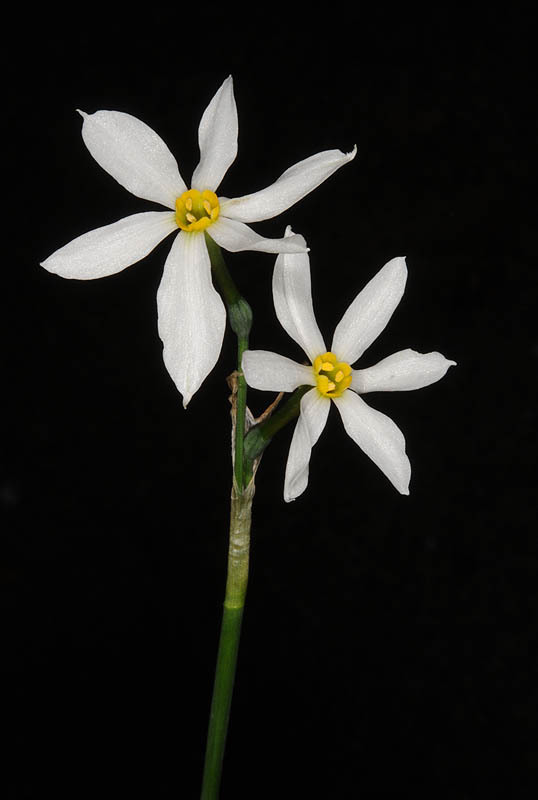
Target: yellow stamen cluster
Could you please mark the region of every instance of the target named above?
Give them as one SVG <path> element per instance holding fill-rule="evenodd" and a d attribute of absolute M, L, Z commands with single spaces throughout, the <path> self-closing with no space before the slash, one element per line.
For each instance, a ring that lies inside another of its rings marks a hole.
<path fill-rule="evenodd" d="M 317 356 L 313 363 L 313 369 L 316 380 L 317 389 L 322 395 L 330 398 L 341 396 L 346 389 L 350 386 L 352 379 L 350 365 L 345 362 L 339 362 L 336 357 L 331 351 L 324 354 Z"/>
<path fill-rule="evenodd" d="M 209 190 L 200 191 L 195 189 L 190 189 L 176 199 L 176 212 L 175 216 L 177 225 L 183 230 L 191 232 L 196 231 L 203 231 L 218 218 L 220 210 L 218 199 L 215 193 Z"/>

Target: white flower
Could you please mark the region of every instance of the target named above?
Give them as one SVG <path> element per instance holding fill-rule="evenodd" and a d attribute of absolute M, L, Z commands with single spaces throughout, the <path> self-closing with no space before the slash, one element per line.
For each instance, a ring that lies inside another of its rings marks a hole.
<path fill-rule="evenodd" d="M 309 256 L 305 253 L 277 256 L 273 279 L 273 296 L 278 319 L 291 337 L 303 348 L 313 366 L 301 365 L 285 357 L 263 350 L 245 351 L 242 364 L 247 383 L 257 389 L 273 391 L 292 391 L 302 385 L 314 386 L 301 399 L 300 412 L 291 443 L 285 474 L 284 499 L 288 502 L 297 498 L 307 487 L 311 450 L 324 429 L 332 400 L 340 413 L 346 432 L 385 474 L 401 494 L 409 494 L 410 464 L 406 454 L 404 435 L 390 418 L 366 404 L 359 395 L 373 391 L 404 391 L 421 388 L 442 378 L 453 363 L 437 352 L 422 354 L 409 349 L 398 352 L 367 369 L 357 370 L 350 368 L 384 329 L 403 295 L 407 274 L 405 258 L 393 258 L 375 275 L 350 305 L 335 331 L 331 348 L 328 352 L 314 316 L 311 292 Z"/>
<path fill-rule="evenodd" d="M 143 258 L 167 235 L 179 231 L 167 259 L 157 297 L 159 333 L 164 345 L 164 361 L 186 405 L 217 361 L 223 340 L 226 314 L 222 300 L 212 284 L 210 262 L 204 235 L 205 230 L 219 246 L 230 251 L 254 250 L 272 253 L 304 251 L 302 236 L 274 240 L 263 238 L 244 223 L 270 219 L 284 211 L 315 188 L 356 154 L 356 148 L 348 155 L 336 150 L 324 151 L 299 162 L 282 174 L 275 183 L 260 191 L 232 200 L 214 194 L 237 154 L 238 121 L 231 76 L 226 79 L 205 110 L 199 126 L 198 136 L 201 157 L 188 190 L 180 174 L 176 160 L 160 137 L 142 121 L 126 113 L 102 110 L 90 115 L 81 112 L 84 119 L 82 134 L 85 143 L 95 160 L 122 185 L 137 196 L 160 204 L 173 211 L 138 213 L 82 235 L 58 250 L 41 264 L 48 270 L 66 278 L 91 279 L 112 275 Z"/>

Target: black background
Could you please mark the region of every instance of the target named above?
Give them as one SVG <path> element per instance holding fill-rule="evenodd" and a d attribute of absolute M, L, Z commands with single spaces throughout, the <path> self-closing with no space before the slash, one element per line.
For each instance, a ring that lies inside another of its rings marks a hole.
<path fill-rule="evenodd" d="M 526 15 L 456 18 L 446 9 L 400 21 L 384 6 L 354 22 L 343 9 L 328 8 L 292 21 L 289 10 L 265 12 L 195 6 L 165 13 L 151 8 L 127 22 L 30 16 L 5 43 L 4 190 L 11 209 L 4 231 L 4 462 L 1 475 L 4 721 L 9 743 L 2 783 L 4 797 L 198 797 L 225 575 L 230 471 L 229 410 L 225 377 L 234 367 L 234 340 L 228 329 L 219 363 L 185 411 L 161 360 L 155 297 L 170 241 L 121 274 L 93 282 L 62 281 L 37 264 L 72 237 L 152 205 L 130 195 L 94 162 L 82 142 L 77 108 L 126 110 L 155 128 L 175 154 L 186 182 L 197 163 L 197 125 L 205 107 L 228 73 L 233 75 L 239 115 L 239 155 L 219 189 L 230 198 L 265 187 L 293 163 L 320 150 L 358 146 L 357 158 L 283 215 L 252 227 L 267 236 L 281 236 L 287 223 L 307 238 L 311 251 L 314 306 L 327 341 L 348 303 L 381 266 L 396 255 L 408 256 L 407 292 L 389 325 L 363 358 L 364 366 L 405 347 L 439 351 L 458 362 L 441 382 L 416 392 L 372 395 L 368 402 L 394 418 L 405 434 L 412 468 L 411 497 L 402 497 L 345 434 L 335 411 L 312 455 L 309 489 L 295 503 L 285 505 L 281 493 L 291 429 L 279 434 L 262 459 L 255 497 L 251 572 L 221 798 L 424 796 L 430 798 L 533 797 L 538 776 L 537 717 L 538 548 L 534 529 L 536 444 L 536 125 L 530 23 Z M 273 255 L 247 253 L 227 256 L 229 268 L 255 312 L 251 346 L 302 358 L 275 318 L 270 296 Z M 248 402 L 258 414 L 273 397 L 252 391 Z"/>

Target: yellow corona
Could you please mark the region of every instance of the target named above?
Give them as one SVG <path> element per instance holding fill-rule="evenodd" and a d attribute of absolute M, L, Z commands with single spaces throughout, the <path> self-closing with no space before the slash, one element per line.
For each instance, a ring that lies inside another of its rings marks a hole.
<path fill-rule="evenodd" d="M 190 189 L 176 199 L 176 212 L 175 216 L 177 225 L 183 230 L 189 232 L 198 232 L 203 231 L 214 222 L 218 218 L 220 210 L 218 199 L 215 193 L 209 190 L 200 191 L 195 189 Z"/>
<path fill-rule="evenodd" d="M 316 386 L 321 395 L 332 398 L 341 396 L 346 389 L 350 386 L 352 379 L 351 374 L 352 370 L 349 364 L 345 362 L 339 362 L 336 356 L 330 351 L 316 357 L 313 364 L 313 369 L 316 380 Z"/>

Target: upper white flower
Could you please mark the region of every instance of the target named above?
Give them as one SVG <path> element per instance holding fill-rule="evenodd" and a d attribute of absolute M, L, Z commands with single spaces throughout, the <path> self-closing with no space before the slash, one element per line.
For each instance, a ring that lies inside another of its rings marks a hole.
<path fill-rule="evenodd" d="M 65 278 L 92 279 L 115 274 L 144 257 L 167 235 L 179 231 L 167 259 L 157 297 L 159 333 L 164 345 L 164 361 L 186 405 L 217 361 L 224 333 L 226 314 L 222 300 L 212 284 L 210 261 L 204 236 L 205 230 L 221 248 L 231 251 L 253 250 L 274 253 L 295 253 L 305 250 L 304 239 L 294 236 L 273 240 L 258 235 L 246 223 L 269 219 L 284 211 L 319 185 L 341 166 L 354 158 L 357 148 L 347 154 L 334 150 L 321 152 L 294 165 L 267 188 L 235 199 L 219 198 L 215 193 L 237 153 L 238 120 L 231 75 L 223 83 L 205 110 L 199 126 L 198 137 L 201 157 L 188 189 L 180 174 L 176 160 L 160 137 L 143 122 L 127 113 L 101 110 L 91 115 L 81 112 L 84 119 L 82 134 L 85 143 L 95 160 L 123 186 L 137 196 L 160 204 L 173 211 L 152 211 L 135 214 L 80 236 L 55 252 L 41 264 L 48 270 Z"/>
<path fill-rule="evenodd" d="M 246 351 L 243 356 L 242 365 L 247 383 L 257 389 L 273 391 L 292 391 L 302 385 L 314 386 L 301 399 L 300 412 L 291 443 L 285 474 L 284 499 L 288 502 L 297 498 L 307 487 L 311 450 L 324 429 L 332 400 L 340 413 L 346 432 L 386 475 L 400 493 L 409 494 L 410 467 L 403 434 L 390 418 L 366 404 L 359 395 L 373 391 L 404 391 L 421 388 L 442 378 L 450 366 L 456 363 L 435 352 L 422 354 L 409 349 L 397 352 L 370 368 L 357 371 L 351 367 L 384 329 L 403 295 L 407 274 L 405 258 L 393 258 L 375 275 L 350 305 L 336 328 L 330 351 L 326 347 L 315 318 L 312 304 L 309 257 L 306 253 L 278 255 L 273 278 L 273 298 L 278 319 L 291 337 L 303 348 L 312 366 L 301 365 L 285 357 L 264 350 Z M 291 228 L 285 232 L 291 236 Z"/>

